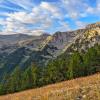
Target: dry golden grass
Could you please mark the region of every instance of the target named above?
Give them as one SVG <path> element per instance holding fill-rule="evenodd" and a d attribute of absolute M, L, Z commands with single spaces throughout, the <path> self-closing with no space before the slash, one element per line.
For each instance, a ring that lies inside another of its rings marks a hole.
<path fill-rule="evenodd" d="M 100 73 L 90 76 L 81 78 L 74 79 L 72 80 L 59 83 L 46 86 L 41 88 L 28 90 L 22 92 L 11 94 L 6 95 L 2 96 L 0 96 L 0 100 L 100 100 Z"/>

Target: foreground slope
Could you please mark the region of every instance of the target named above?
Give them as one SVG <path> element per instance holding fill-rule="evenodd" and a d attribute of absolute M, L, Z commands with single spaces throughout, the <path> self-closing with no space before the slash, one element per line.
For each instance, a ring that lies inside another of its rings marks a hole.
<path fill-rule="evenodd" d="M 0 96 L 0 100 L 100 100 L 100 73 L 90 76 L 81 78 L 79 78 L 68 81 L 63 82 L 51 85 L 46 86 L 42 88 L 34 89 L 29 90 L 17 93 L 11 94 L 4 96 Z"/>

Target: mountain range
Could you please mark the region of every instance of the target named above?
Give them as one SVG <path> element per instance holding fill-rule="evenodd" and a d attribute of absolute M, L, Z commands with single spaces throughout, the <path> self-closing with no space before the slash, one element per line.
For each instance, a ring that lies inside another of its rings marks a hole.
<path fill-rule="evenodd" d="M 67 57 L 72 55 L 75 52 L 84 53 L 88 51 L 88 49 L 93 47 L 96 45 L 100 45 L 100 22 L 95 23 L 91 24 L 90 24 L 85 27 L 86 28 L 75 30 L 76 31 L 60 32 L 56 32 L 55 34 L 51 35 L 47 34 L 43 34 L 39 36 L 33 36 L 22 34 L 4 35 L 0 35 L 0 80 L 1 83 L 5 76 L 6 75 L 4 74 L 9 75 L 13 73 L 15 69 L 19 66 L 21 70 L 25 70 L 26 69 L 34 63 L 36 65 L 41 68 L 43 68 L 48 65 L 48 63 L 64 56 L 64 58 L 68 58 Z"/>
<path fill-rule="evenodd" d="M 65 32 L 57 32 L 54 34 L 53 35 L 45 34 L 38 36 L 33 36 L 22 34 L 4 35 L 0 35 L 0 58 L 7 58 L 9 59 L 9 56 L 14 54 L 15 52 L 19 52 L 18 53 L 22 51 L 26 52 L 27 57 L 31 52 L 33 55 L 36 54 L 42 59 L 41 62 L 45 62 L 45 60 L 47 61 L 49 59 L 53 59 L 65 52 L 69 48 L 75 50 L 79 49 L 79 51 L 84 50 L 86 50 L 86 48 L 89 48 L 93 46 L 94 44 L 99 43 L 100 43 L 100 22 L 98 22 L 96 23 L 87 25 L 86 28 L 73 31 Z M 24 55 L 26 57 L 23 57 L 29 59 Z M 6 54 L 6 57 L 5 56 Z M 33 60 L 34 62 L 34 59 Z"/>

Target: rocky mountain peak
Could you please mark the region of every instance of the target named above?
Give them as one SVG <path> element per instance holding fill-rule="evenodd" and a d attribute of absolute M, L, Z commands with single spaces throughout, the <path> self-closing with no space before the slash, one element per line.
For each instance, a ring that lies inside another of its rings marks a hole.
<path fill-rule="evenodd" d="M 100 28 L 100 22 L 95 23 L 91 24 L 90 24 L 86 26 L 86 29 L 97 28 L 97 27 Z"/>

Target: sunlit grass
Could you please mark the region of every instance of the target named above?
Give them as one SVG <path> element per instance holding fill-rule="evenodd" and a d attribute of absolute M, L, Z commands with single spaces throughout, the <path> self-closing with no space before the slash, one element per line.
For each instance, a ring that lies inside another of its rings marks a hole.
<path fill-rule="evenodd" d="M 46 86 L 41 88 L 35 89 L 33 89 L 25 91 L 18 93 L 8 95 L 4 96 L 2 96 L 1 95 L 0 100 L 100 100 L 100 74 L 96 74 L 96 75 L 89 76 L 87 77 L 79 78 L 68 81 L 63 82 L 51 85 Z"/>

